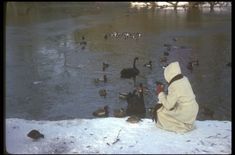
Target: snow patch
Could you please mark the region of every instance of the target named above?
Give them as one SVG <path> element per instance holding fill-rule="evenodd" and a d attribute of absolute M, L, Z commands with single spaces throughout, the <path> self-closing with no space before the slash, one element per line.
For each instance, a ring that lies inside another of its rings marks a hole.
<path fill-rule="evenodd" d="M 8 153 L 27 154 L 38 153 L 42 154 L 43 153 L 49 154 L 50 153 L 70 153 L 68 154 L 77 153 L 109 153 L 113 154 L 120 153 L 143 154 L 141 153 L 153 154 L 174 153 L 178 154 L 193 153 L 199 154 L 202 153 L 211 154 L 231 153 L 231 121 L 196 121 L 195 125 L 196 129 L 190 132 L 183 134 L 179 134 L 167 131 L 157 128 L 154 122 L 150 119 L 144 119 L 138 123 L 132 124 L 126 121 L 127 118 L 119 118 L 107 117 L 109 118 L 85 119 L 80 119 L 56 121 L 38 121 L 13 118 L 6 119 L 6 147 Z M 34 129 L 35 129 L 44 134 L 44 138 L 35 141 L 28 137 L 27 138 L 27 133 Z"/>

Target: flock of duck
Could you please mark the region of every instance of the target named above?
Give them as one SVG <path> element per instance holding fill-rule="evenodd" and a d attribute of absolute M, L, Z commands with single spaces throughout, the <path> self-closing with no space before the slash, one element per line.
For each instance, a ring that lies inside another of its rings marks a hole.
<path fill-rule="evenodd" d="M 133 90 L 133 92 L 123 93 L 119 93 L 119 98 L 122 99 L 126 100 L 128 105 L 126 110 L 123 108 L 113 110 L 113 116 L 116 117 L 124 117 L 129 116 L 126 121 L 132 123 L 137 123 L 142 120 L 140 119 L 144 117 L 145 117 L 146 110 L 144 100 L 144 90 L 149 91 L 148 88 L 144 87 L 142 83 L 140 83 L 138 87 Z M 140 58 L 136 57 L 135 56 L 133 63 L 133 67 L 129 68 L 125 68 L 121 70 L 120 75 L 121 78 L 126 79 L 131 79 L 131 77 L 134 81 L 134 85 L 136 85 L 136 76 L 138 76 L 140 72 L 138 68 L 136 68 L 136 61 Z M 115 33 L 105 34 L 104 39 L 108 39 L 108 37 L 114 37 L 118 38 L 122 37 L 125 39 L 130 38 L 134 39 L 142 37 L 140 33 L 121 33 L 113 32 Z M 161 56 L 159 61 L 166 65 L 163 65 L 163 68 L 167 66 L 167 62 L 168 60 L 167 56 L 169 56 L 169 51 L 173 48 L 185 48 L 184 46 L 178 47 L 174 46 L 170 44 L 164 44 L 164 45 L 167 49 L 168 50 L 163 52 L 163 56 L 162 58 Z M 103 107 L 99 109 L 98 109 L 91 114 L 96 117 L 108 117 L 109 115 L 109 106 L 107 105 Z M 29 137 L 33 139 L 33 140 L 37 140 L 41 138 L 44 138 L 44 135 L 37 130 L 36 131 L 35 129 L 30 131 L 27 135 Z M 188 70 L 193 71 L 194 66 L 199 66 L 199 61 L 197 60 L 193 60 L 188 62 L 187 67 Z M 99 82 L 106 83 L 107 81 L 107 76 L 105 75 L 101 78 L 94 79 L 95 84 L 101 83 Z M 99 95 L 105 98 L 108 92 L 104 89 L 100 89 L 99 91 Z M 87 44 L 87 43 L 84 36 L 82 36 L 82 40 L 79 45 L 82 45 L 82 49 L 84 49 Z M 150 60 L 149 62 L 143 65 L 143 66 L 147 68 L 152 69 L 152 61 Z M 109 66 L 110 65 L 104 62 L 102 64 L 102 70 L 105 71 Z M 233 63 L 229 62 L 225 65 L 228 67 L 231 67 Z M 177 41 L 177 39 L 173 37 L 173 41 Z"/>
<path fill-rule="evenodd" d="M 109 37 L 117 39 L 126 39 L 124 40 L 128 39 L 132 39 L 136 40 L 141 38 L 140 37 L 143 35 L 141 33 L 137 32 L 129 33 L 131 32 L 121 32 L 123 33 L 117 32 L 111 32 L 113 33 L 108 33 L 104 35 L 104 38 L 106 41 Z"/>
<path fill-rule="evenodd" d="M 138 87 L 133 90 L 133 92 L 123 93 L 119 93 L 119 98 L 122 99 L 126 100 L 128 104 L 126 110 L 123 108 L 119 109 L 115 109 L 113 112 L 113 116 L 116 117 L 121 117 L 130 116 L 128 120 L 126 121 L 132 122 L 136 122 L 136 119 L 140 117 L 145 117 L 145 112 L 144 95 L 144 89 L 145 89 L 142 83 L 140 83 Z M 136 76 L 138 76 L 140 72 L 138 68 L 136 66 L 136 61 L 140 58 L 136 57 L 135 57 L 133 62 L 133 66 L 129 68 L 125 68 L 120 71 L 120 78 L 125 79 L 133 79 L 134 83 L 135 86 L 136 84 Z M 109 105 L 108 107 L 107 105 L 102 108 L 98 109 L 97 110 L 93 112 L 93 116 L 98 117 L 108 117 L 109 115 Z M 105 75 L 104 74 L 102 78 L 100 78 L 94 79 L 95 84 L 102 82 L 102 83 L 106 83 L 107 81 L 107 76 Z M 103 97 L 106 97 L 107 93 L 108 92 L 104 89 L 100 89 L 99 91 L 99 95 Z M 143 65 L 145 67 L 152 69 L 152 61 L 149 61 L 149 62 Z M 102 66 L 102 70 L 105 71 L 109 66 L 109 64 L 103 62 Z"/>
<path fill-rule="evenodd" d="M 127 104 L 127 106 L 126 111 L 124 108 L 118 109 L 113 110 L 113 116 L 116 117 L 121 117 L 130 116 L 130 119 L 126 120 L 128 121 L 132 120 L 130 121 L 136 120 L 133 122 L 136 122 L 137 118 L 141 118 L 145 117 L 146 111 L 144 100 L 144 90 L 148 90 L 148 89 L 144 87 L 142 83 L 140 83 L 139 86 L 134 88 L 133 92 L 119 93 L 119 98 L 122 99 L 126 100 Z M 134 83 L 134 86 L 136 86 L 136 78 L 140 73 L 139 69 L 136 66 L 136 62 L 140 59 L 136 56 L 133 61 L 133 66 L 129 68 L 125 68 L 120 71 L 120 78 L 123 79 L 133 79 Z M 109 34 L 105 34 L 104 39 L 108 39 L 108 37 L 122 37 L 126 38 L 129 37 L 133 38 L 133 36 L 137 37 L 141 37 L 141 33 L 120 33 L 114 32 Z M 163 64 L 163 68 L 169 64 L 167 64 L 168 58 L 168 57 L 172 48 L 178 48 L 170 44 L 163 44 L 165 45 L 163 46 L 167 48 L 167 51 L 164 51 L 162 56 L 159 61 Z M 101 108 L 100 108 L 93 112 L 93 116 L 98 117 L 108 117 L 110 112 L 109 111 L 109 106 L 107 105 Z M 194 66 L 198 66 L 199 65 L 199 61 L 198 60 L 194 60 L 189 62 L 187 68 L 191 71 L 192 71 Z M 105 75 L 101 78 L 94 79 L 95 84 L 101 83 L 106 83 L 107 81 L 107 76 Z M 100 89 L 99 94 L 100 96 L 105 98 L 108 92 L 104 89 Z M 153 66 L 152 67 L 152 62 L 150 59 L 149 62 L 145 63 L 143 66 L 150 69 L 151 70 Z M 109 66 L 110 65 L 104 62 L 103 62 L 102 66 L 102 70 L 105 71 Z M 174 41 L 178 40 L 175 38 L 173 38 L 173 42 Z M 184 48 L 183 46 L 179 48 Z"/>
<path fill-rule="evenodd" d="M 123 108 L 116 110 L 113 111 L 113 116 L 115 117 L 136 116 L 141 117 L 145 117 L 146 110 L 144 100 L 144 88 L 142 83 L 140 83 L 138 87 L 133 90 L 133 92 L 123 93 L 119 93 L 119 98 L 122 99 L 126 100 L 128 105 L 126 110 Z M 138 68 L 136 67 L 136 63 L 139 58 L 135 57 L 133 62 L 133 66 L 129 68 L 125 68 L 120 71 L 120 78 L 125 79 L 133 79 L 135 87 L 136 85 L 136 76 L 138 76 L 140 72 Z M 111 32 L 113 33 L 108 33 L 104 35 L 104 39 L 106 40 L 110 37 L 115 38 L 122 38 L 127 39 L 129 38 L 134 39 L 138 39 L 143 35 L 140 33 L 131 33 L 125 32 L 121 33 L 117 32 Z M 163 64 L 163 68 L 167 66 L 168 58 L 169 54 L 170 56 L 170 50 L 178 48 L 183 49 L 187 47 L 183 46 L 175 46 L 171 44 L 165 44 L 163 45 L 166 49 L 167 50 L 163 52 L 163 56 L 162 57 L 161 56 L 159 61 Z M 93 112 L 93 116 L 98 117 L 108 117 L 109 115 L 109 106 L 105 106 Z M 188 62 L 187 66 L 186 66 L 188 70 L 192 72 L 194 68 L 194 66 L 199 66 L 199 61 L 197 60 L 193 60 Z M 96 84 L 103 83 L 107 83 L 107 75 L 104 74 L 102 78 L 98 78 L 94 79 L 94 83 Z M 100 89 L 99 91 L 99 95 L 104 98 L 108 95 L 106 89 Z M 79 45 L 82 45 L 82 49 L 84 49 L 87 43 L 84 36 L 82 36 L 82 40 Z M 150 60 L 149 62 L 143 65 L 143 66 L 147 68 L 152 69 L 152 61 Z M 102 65 L 102 71 L 104 71 L 109 67 L 108 63 L 103 62 Z M 177 38 L 172 38 L 174 42 L 178 40 Z M 228 63 L 227 66 L 231 66 L 231 63 Z"/>

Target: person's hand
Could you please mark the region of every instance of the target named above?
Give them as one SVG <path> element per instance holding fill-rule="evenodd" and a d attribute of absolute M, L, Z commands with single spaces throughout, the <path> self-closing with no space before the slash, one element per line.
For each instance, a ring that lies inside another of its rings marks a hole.
<path fill-rule="evenodd" d="M 161 92 L 165 91 L 164 90 L 164 85 L 160 85 L 160 84 L 156 86 L 156 91 L 157 95 Z"/>

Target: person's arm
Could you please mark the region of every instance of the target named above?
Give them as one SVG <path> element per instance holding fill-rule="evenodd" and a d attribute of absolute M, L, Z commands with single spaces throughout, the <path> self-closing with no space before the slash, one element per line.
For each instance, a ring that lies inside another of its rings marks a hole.
<path fill-rule="evenodd" d="M 172 107 L 173 109 L 175 105 L 177 100 L 177 96 L 175 91 L 171 89 L 172 90 L 168 90 L 168 94 L 166 95 L 163 91 L 159 92 L 158 96 L 159 102 L 163 104 L 164 107 L 168 110 L 172 110 Z"/>

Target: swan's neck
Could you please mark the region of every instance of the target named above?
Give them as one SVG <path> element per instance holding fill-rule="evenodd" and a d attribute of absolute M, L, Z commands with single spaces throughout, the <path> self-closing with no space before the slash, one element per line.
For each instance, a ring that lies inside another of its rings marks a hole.
<path fill-rule="evenodd" d="M 136 68 L 135 64 L 137 59 L 134 59 L 133 66 L 133 68 Z"/>

